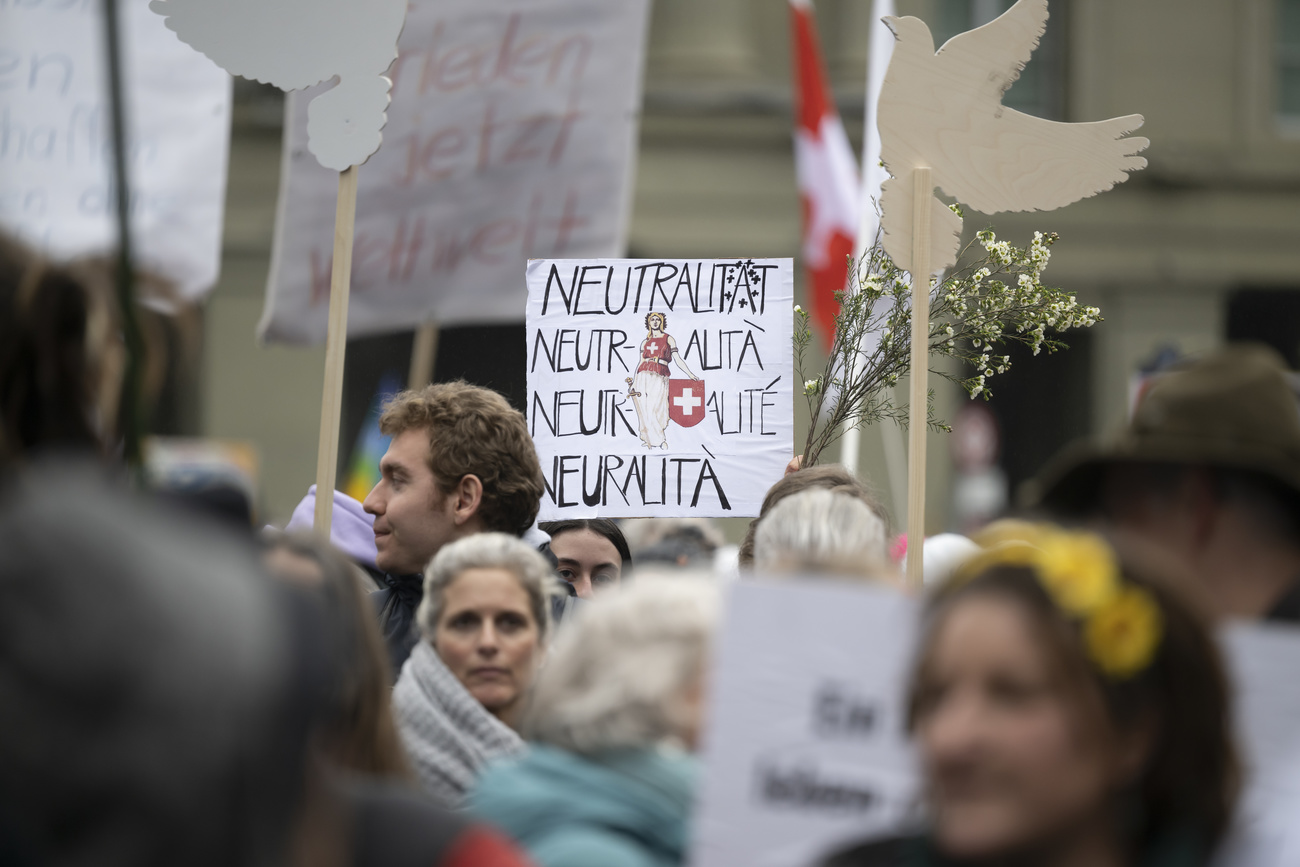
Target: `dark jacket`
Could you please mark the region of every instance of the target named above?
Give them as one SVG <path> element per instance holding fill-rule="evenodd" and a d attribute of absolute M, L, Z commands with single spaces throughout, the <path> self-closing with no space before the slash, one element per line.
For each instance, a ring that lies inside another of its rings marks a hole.
<path fill-rule="evenodd" d="M 1300 579 L 1297 580 L 1288 591 L 1279 599 L 1265 616 L 1265 620 L 1277 623 L 1295 624 L 1300 622 Z"/>
<path fill-rule="evenodd" d="M 386 642 L 391 663 L 394 684 L 403 665 L 419 638 L 415 623 L 415 614 L 423 595 L 423 575 L 417 574 L 394 576 L 388 573 L 382 576 L 384 586 L 369 595 L 378 615 L 380 628 Z"/>
<path fill-rule="evenodd" d="M 947 857 L 938 852 L 927 834 L 914 834 L 859 843 L 839 851 L 822 861 L 820 867 L 962 867 L 970 863 Z M 1178 833 L 1166 835 L 1155 841 L 1134 863 L 1134 867 L 1203 867 L 1210 862 L 1196 842 L 1198 835 Z"/>
<path fill-rule="evenodd" d="M 352 848 L 350 864 L 367 867 L 530 867 L 531 863 L 519 849 L 499 834 L 483 825 L 444 810 L 407 789 L 389 784 L 357 779 L 347 786 L 345 795 L 352 808 Z"/>

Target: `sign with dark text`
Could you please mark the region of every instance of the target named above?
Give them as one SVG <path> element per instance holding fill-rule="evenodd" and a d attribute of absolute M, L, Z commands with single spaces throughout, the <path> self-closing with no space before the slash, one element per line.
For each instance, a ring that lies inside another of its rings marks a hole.
<path fill-rule="evenodd" d="M 349 336 L 415 329 L 428 320 L 445 324 L 523 321 L 525 297 L 518 275 L 530 256 L 616 256 L 625 251 L 648 0 L 412 0 L 399 42 L 399 56 L 388 73 L 393 83 L 382 147 L 360 171 L 351 288 Z M 272 270 L 261 331 L 267 339 L 296 343 L 323 342 L 326 330 L 337 175 L 321 167 L 306 148 L 307 105 L 327 84 L 290 94 L 286 112 L 285 159 Z"/>
<path fill-rule="evenodd" d="M 729 585 L 722 631 L 716 642 L 703 748 L 705 759 L 696 817 L 691 867 L 811 867 L 832 850 L 851 842 L 894 831 L 918 803 L 919 781 L 905 730 L 904 688 L 917 624 L 918 602 L 886 588 L 799 578 L 775 583 L 744 581 Z"/>
<path fill-rule="evenodd" d="M 768 487 L 780 479 L 793 453 L 792 260 L 784 259 L 685 260 L 534 260 L 527 264 L 528 423 L 547 479 L 540 520 L 570 517 L 755 516 Z"/>
<path fill-rule="evenodd" d="M 112 252 L 118 244 L 117 206 L 104 35 L 103 4 L 97 0 L 0 0 L 0 229 L 59 260 Z M 231 78 L 221 68 L 180 41 L 148 7 L 148 0 L 123 0 L 118 4 L 123 50 L 123 95 L 126 110 L 130 216 L 137 265 L 172 281 L 181 300 L 200 298 L 215 284 L 219 272 L 230 124 Z"/>

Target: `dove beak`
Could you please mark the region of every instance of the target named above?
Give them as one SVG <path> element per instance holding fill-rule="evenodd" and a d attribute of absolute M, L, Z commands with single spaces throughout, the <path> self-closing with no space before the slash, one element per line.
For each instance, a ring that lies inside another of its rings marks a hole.
<path fill-rule="evenodd" d="M 884 16 L 881 20 L 897 38 L 899 34 L 898 28 L 899 18 L 891 15 L 892 16 Z"/>

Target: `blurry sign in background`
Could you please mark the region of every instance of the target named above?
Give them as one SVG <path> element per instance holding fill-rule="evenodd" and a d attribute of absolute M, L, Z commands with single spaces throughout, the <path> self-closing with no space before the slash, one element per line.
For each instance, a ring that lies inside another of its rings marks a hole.
<path fill-rule="evenodd" d="M 1222 867 L 1287 867 L 1300 863 L 1300 725 L 1300 696 L 1295 688 L 1295 673 L 1300 667 L 1300 634 L 1288 627 L 1240 623 L 1232 625 L 1222 635 L 1226 660 L 1235 690 L 1235 724 L 1245 766 L 1246 783 L 1237 812 L 1235 832 L 1215 862 Z"/>
<path fill-rule="evenodd" d="M 102 11 L 100 2 L 0 3 L 0 228 L 61 259 L 116 249 L 116 198 L 111 171 L 112 145 Z M 178 39 L 143 0 L 124 0 L 119 4 L 124 46 L 128 155 L 133 233 L 138 264 L 174 281 L 183 298 L 197 298 L 213 286 L 218 276 L 230 127 L 231 76 Z"/>
<path fill-rule="evenodd" d="M 394 82 L 383 146 L 360 174 L 349 333 L 353 337 L 414 328 L 431 319 L 443 324 L 522 321 L 524 314 L 523 266 L 533 256 L 621 256 L 627 232 L 647 8 L 647 0 L 418 0 L 411 5 L 399 44 L 400 56 L 388 73 Z M 326 327 L 336 179 L 306 151 L 306 104 L 326 84 L 288 97 L 282 185 L 271 274 L 261 332 L 266 339 L 302 343 L 322 342 Z"/>
<path fill-rule="evenodd" d="M 533 260 L 527 264 L 527 418 L 546 481 L 540 520 L 572 517 L 755 516 L 768 488 L 781 477 L 793 451 L 793 267 L 791 259 L 725 260 Z"/>
<path fill-rule="evenodd" d="M 704 743 L 706 761 L 698 801 L 692 867 L 805 867 L 847 842 L 893 831 L 918 801 L 918 781 L 905 730 L 904 679 L 913 650 L 918 602 L 881 587 L 800 580 L 782 583 L 741 582 L 729 586 L 722 632 L 717 639 Z"/>

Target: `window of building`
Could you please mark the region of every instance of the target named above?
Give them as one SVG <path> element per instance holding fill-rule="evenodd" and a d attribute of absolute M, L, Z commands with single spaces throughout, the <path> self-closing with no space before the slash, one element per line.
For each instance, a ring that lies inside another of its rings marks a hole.
<path fill-rule="evenodd" d="M 1290 127 L 1300 126 L 1300 0 L 1277 0 L 1276 52 L 1277 74 L 1276 110 L 1279 121 Z"/>
<path fill-rule="evenodd" d="M 1065 0 L 1053 0 L 1046 30 L 1030 61 L 1003 98 L 1003 104 L 1028 114 L 1055 120 L 1065 120 L 1065 38 L 1068 4 Z M 1009 8 L 1015 0 L 937 0 L 935 7 L 936 13 L 931 28 L 937 47 L 957 34 L 989 22 Z M 1300 0 L 1282 0 L 1299 8 Z"/>

